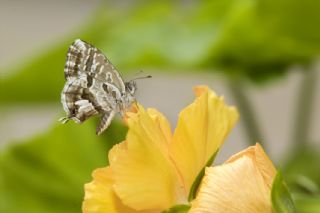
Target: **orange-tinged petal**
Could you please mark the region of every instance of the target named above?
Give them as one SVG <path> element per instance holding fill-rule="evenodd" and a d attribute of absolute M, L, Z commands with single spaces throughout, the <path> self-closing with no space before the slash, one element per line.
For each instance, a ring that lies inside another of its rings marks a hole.
<path fill-rule="evenodd" d="M 232 156 L 226 163 L 221 166 L 211 167 L 206 168 L 206 173 L 196 198 L 192 203 L 191 212 L 231 212 L 229 213 L 238 212 L 272 212 L 271 195 L 271 191 L 272 183 L 276 173 L 275 167 L 262 148 L 258 143 Z"/>
<path fill-rule="evenodd" d="M 190 188 L 196 177 L 212 156 L 221 146 L 230 130 L 234 125 L 238 118 L 238 112 L 234 107 L 230 107 L 225 104 L 222 97 L 217 97 L 217 95 L 206 86 L 199 86 L 194 88 L 197 97 L 194 102 L 181 111 L 176 129 L 174 133 L 171 149 L 171 153 L 176 165 L 182 176 L 186 190 L 189 192 Z"/>
<path fill-rule="evenodd" d="M 202 94 L 207 92 L 209 89 L 207 86 L 203 85 L 197 85 L 199 86 L 195 86 L 193 89 L 196 96 L 197 97 L 201 96 Z"/>
<path fill-rule="evenodd" d="M 122 203 L 119 199 L 115 194 L 112 187 L 113 183 L 112 174 L 110 168 L 106 167 L 107 168 L 102 168 L 98 169 L 93 172 L 93 181 L 85 185 L 85 197 L 83 202 L 82 209 L 84 213 L 138 213 L 138 211 L 129 208 L 122 204 Z"/>
<path fill-rule="evenodd" d="M 270 189 L 266 184 L 259 170 L 252 159 L 247 156 L 243 156 L 232 162 L 221 165 L 223 166 L 210 167 L 206 168 L 206 173 L 196 198 L 192 203 L 190 213 L 237 213 L 241 212 L 252 213 L 272 213 L 271 193 Z"/>
<path fill-rule="evenodd" d="M 125 142 L 113 147 L 109 154 L 109 160 L 114 176 L 114 188 L 116 193 L 120 198 L 123 203 L 137 210 L 150 209 L 161 211 L 167 209 L 175 204 L 182 203 L 187 200 L 182 191 L 182 184 L 179 178 L 169 155 L 168 145 L 171 138 L 170 128 L 166 120 L 160 113 L 153 109 L 148 111 L 144 110 L 142 106 L 138 106 L 138 112 L 135 114 L 130 114 L 127 120 L 129 128 Z"/>
<path fill-rule="evenodd" d="M 260 171 L 267 185 L 271 188 L 273 182 L 273 178 L 274 178 L 276 174 L 276 170 L 273 164 L 264 151 L 260 144 L 257 143 L 255 146 L 252 146 L 232 156 L 227 162 L 227 163 L 232 162 L 245 155 L 246 156 L 250 157 L 255 163 Z"/>
<path fill-rule="evenodd" d="M 133 102 L 129 108 L 127 109 L 126 110 L 124 114 L 123 115 L 123 120 L 126 124 L 128 119 L 129 118 L 133 115 L 138 112 L 138 107 L 139 107 L 137 102 Z"/>

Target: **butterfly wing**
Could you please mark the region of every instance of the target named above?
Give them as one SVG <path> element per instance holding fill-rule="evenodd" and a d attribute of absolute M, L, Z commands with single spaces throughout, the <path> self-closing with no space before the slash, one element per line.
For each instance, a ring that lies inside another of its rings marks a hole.
<path fill-rule="evenodd" d="M 116 111 L 112 110 L 112 111 L 104 113 L 102 118 L 99 124 L 96 129 L 96 134 L 99 135 L 105 130 L 109 127 L 110 124 L 116 113 Z"/>
<path fill-rule="evenodd" d="M 88 85 L 89 87 L 93 84 L 93 79 L 103 82 L 109 83 L 115 86 L 121 93 L 125 93 L 125 87 L 124 82 L 122 78 L 119 73 L 113 65 L 101 51 L 95 47 L 77 38 L 69 48 L 67 55 L 66 65 L 64 71 L 66 80 L 81 76 L 87 76 Z"/>
<path fill-rule="evenodd" d="M 102 114 L 103 117 L 97 129 L 97 134 L 101 133 L 109 126 L 114 115 L 120 110 L 118 102 L 123 94 L 125 93 L 125 85 L 119 73 L 107 58 L 103 55 L 101 51 L 89 44 L 78 39 L 70 47 L 67 55 L 67 59 L 64 71 L 67 82 L 62 92 L 61 100 L 68 117 L 80 123 L 92 116 L 98 114 Z"/>
<path fill-rule="evenodd" d="M 70 118 L 74 120 L 78 123 L 82 123 L 84 121 L 88 118 L 99 113 L 99 108 L 97 103 L 87 87 L 86 88 L 86 83 L 85 79 L 77 78 L 71 81 L 67 81 L 61 95 L 61 101 L 65 110 L 67 114 L 67 118 Z"/>

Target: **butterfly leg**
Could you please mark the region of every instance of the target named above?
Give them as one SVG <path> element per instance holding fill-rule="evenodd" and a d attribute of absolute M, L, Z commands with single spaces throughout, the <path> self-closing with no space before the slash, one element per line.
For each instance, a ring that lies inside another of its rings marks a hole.
<path fill-rule="evenodd" d="M 63 117 L 58 120 L 58 121 L 62 123 L 63 124 L 67 123 L 69 121 L 69 117 Z"/>
<path fill-rule="evenodd" d="M 114 110 L 110 110 L 112 111 L 105 112 L 103 115 L 102 119 L 100 123 L 97 127 L 96 132 L 97 135 L 100 135 L 103 131 L 107 129 L 116 113 L 116 111 Z"/>

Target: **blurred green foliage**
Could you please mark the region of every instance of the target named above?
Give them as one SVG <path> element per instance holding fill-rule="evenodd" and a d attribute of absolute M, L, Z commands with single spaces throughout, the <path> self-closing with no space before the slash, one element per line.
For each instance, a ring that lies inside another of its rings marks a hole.
<path fill-rule="evenodd" d="M 320 197 L 319 195 L 315 196 L 311 196 L 301 195 L 299 194 L 295 196 L 295 201 L 298 213 L 318 213 L 320 209 Z"/>
<path fill-rule="evenodd" d="M 69 36 L 62 42 L 52 45 L 53 49 L 44 50 L 39 57 L 12 72 L 18 74 L 2 79 L 2 86 L 7 92 L 0 93 L 0 100 L 4 103 L 12 102 L 59 101 L 59 93 L 63 85 L 63 70 L 67 49 L 71 42 L 78 37 L 87 41 L 102 49 L 123 74 L 129 71 L 137 71 L 143 68 L 155 68 L 165 70 L 206 70 L 213 71 L 219 69 L 229 77 L 240 76 L 245 76 L 256 81 L 265 80 L 272 76 L 286 72 L 288 67 L 295 63 L 307 63 L 315 57 L 319 52 L 320 33 L 316 26 L 320 22 L 317 13 L 320 9 L 320 3 L 316 1 L 288 0 L 277 1 L 257 0 L 216 0 L 214 1 L 191 1 L 185 5 L 175 1 L 142 1 L 129 7 L 117 7 L 108 2 L 103 4 L 92 18 L 77 36 Z"/>
<path fill-rule="evenodd" d="M 0 103 L 40 103 L 49 102 L 60 103 L 60 93 L 65 82 L 63 71 L 64 67 L 68 48 L 75 38 L 69 38 L 57 44 L 50 44 L 51 48 L 44 49 L 40 55 L 26 63 L 19 66 L 15 64 L 11 72 L 16 73 L 5 78 L 4 77 L 0 78 L 2 91 L 0 94 Z M 100 29 L 105 29 L 105 25 L 107 22 L 106 17 L 99 11 L 89 22 L 81 31 L 82 32 L 80 37 L 86 40 L 90 41 L 94 44 L 101 42 L 104 38 L 99 34 Z"/>
<path fill-rule="evenodd" d="M 91 181 L 91 174 L 94 169 L 107 166 L 107 154 L 109 149 L 113 146 L 115 142 L 119 142 L 124 139 L 126 130 L 123 126 L 116 122 L 114 122 L 102 137 L 97 137 L 94 130 L 95 126 L 92 121 L 89 121 L 80 126 L 71 122 L 65 125 L 58 124 L 48 132 L 26 141 L 22 141 L 6 150 L 1 152 L 0 165 L 0 212 L 15 213 L 48 213 L 64 213 L 80 212 L 81 204 L 84 194 L 83 190 L 84 184 Z"/>
<path fill-rule="evenodd" d="M 320 151 L 319 149 L 308 147 L 304 148 L 292 154 L 286 162 L 282 167 L 283 172 L 285 179 L 289 186 L 295 202 L 298 213 L 318 213 L 320 209 Z"/>
<path fill-rule="evenodd" d="M 187 213 L 189 211 L 190 207 L 189 205 L 177 205 L 165 211 L 161 212 L 162 213 Z"/>
<path fill-rule="evenodd" d="M 282 175 L 280 171 L 278 171 L 273 181 L 271 193 L 272 205 L 276 213 L 295 213 L 296 211 L 295 206 L 291 197 L 291 195 L 286 184 L 283 179 Z"/>
<path fill-rule="evenodd" d="M 223 29 L 222 34 L 209 55 L 208 63 L 211 63 L 213 67 L 217 66 L 234 76 L 246 76 L 254 80 L 263 81 L 275 75 L 283 74 L 287 71 L 288 67 L 294 64 L 308 64 L 319 54 L 320 48 L 320 31 L 315 27 L 320 20 L 318 13 L 320 6 L 320 2 L 311 0 L 304 1 L 300 0 L 243 0 L 234 5 L 233 12 Z"/>
<path fill-rule="evenodd" d="M 60 94 L 64 84 L 63 70 L 68 47 L 76 38 L 80 38 L 100 48 L 123 74 L 147 68 L 154 68 L 168 72 L 180 70 L 187 71 L 220 71 L 229 78 L 247 78 L 255 82 L 260 82 L 286 73 L 288 67 L 296 63 L 308 65 L 320 51 L 320 31 L 318 27 L 320 20 L 320 1 L 308 0 L 214 0 L 212 1 L 190 1 L 186 4 L 176 1 L 139 1 L 127 7 L 118 7 L 109 2 L 105 2 L 80 30 L 80 33 L 69 35 L 62 41 L 58 41 L 42 51 L 38 56 L 24 64 L 16 65 L 9 72 L 15 73 L 6 77 L 1 76 L 0 104 L 59 102 Z M 83 184 L 91 180 L 90 174 L 94 169 L 107 165 L 107 152 L 113 144 L 124 138 L 125 128 L 117 124 L 113 124 L 102 137 L 95 137 L 93 123 L 89 121 L 80 127 L 70 123 L 64 126 L 58 125 L 47 133 L 0 151 L 0 212 L 33 212 L 79 212 L 83 195 Z M 314 150 L 300 150 L 283 167 L 283 175 L 293 193 L 298 213 L 317 213 L 320 208 L 320 170 L 319 166 L 320 154 Z"/>
<path fill-rule="evenodd" d="M 315 148 L 308 147 L 303 150 L 303 149 L 291 154 L 290 158 L 286 160 L 286 162 L 283 166 L 283 172 L 286 176 L 286 180 L 293 186 L 293 190 L 303 193 L 315 193 L 320 192 L 320 150 Z M 312 182 L 317 184 L 315 185 L 311 184 L 305 179 L 300 176 L 304 176 Z"/>

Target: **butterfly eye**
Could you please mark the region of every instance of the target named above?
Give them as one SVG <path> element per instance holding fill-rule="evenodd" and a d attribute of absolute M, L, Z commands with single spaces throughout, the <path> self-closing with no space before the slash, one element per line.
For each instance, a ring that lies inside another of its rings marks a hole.
<path fill-rule="evenodd" d="M 131 81 L 130 86 L 130 90 L 131 94 L 135 93 L 137 87 L 136 86 L 136 82 L 135 81 Z"/>
<path fill-rule="evenodd" d="M 130 82 L 126 82 L 125 87 L 126 87 L 126 91 L 133 95 L 134 94 L 136 89 L 136 85 L 134 81 L 128 81 Z"/>

